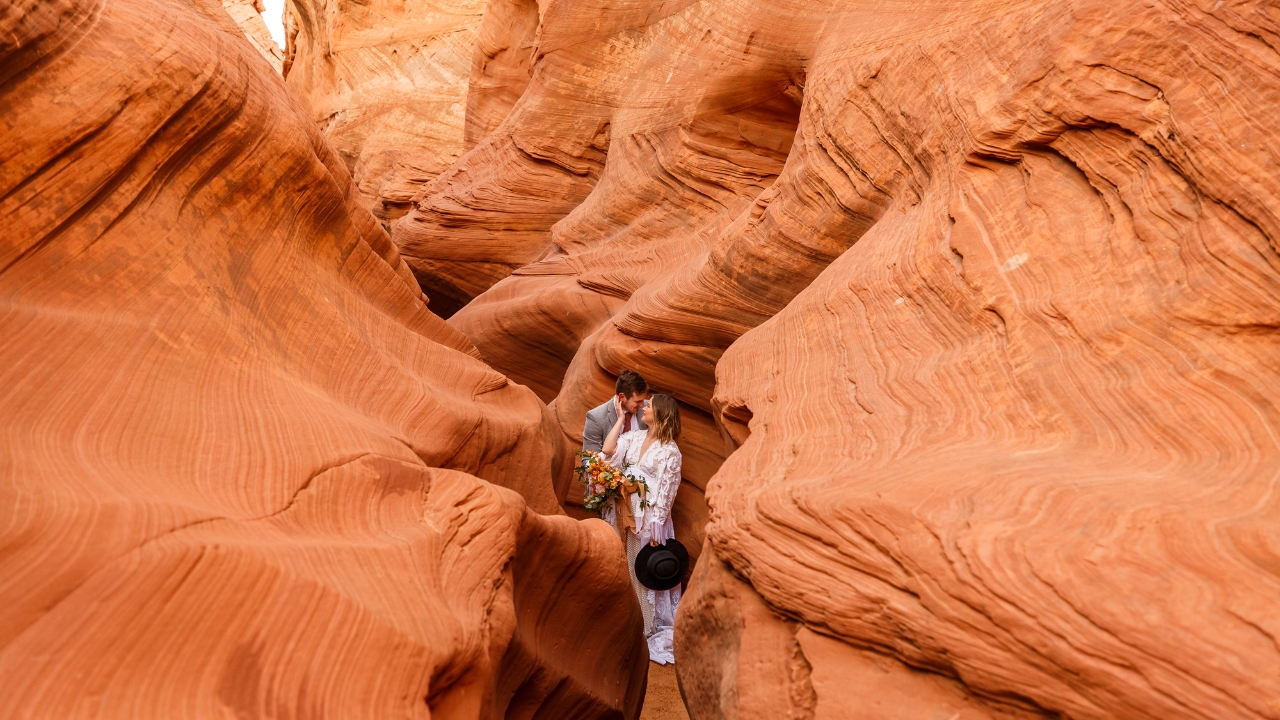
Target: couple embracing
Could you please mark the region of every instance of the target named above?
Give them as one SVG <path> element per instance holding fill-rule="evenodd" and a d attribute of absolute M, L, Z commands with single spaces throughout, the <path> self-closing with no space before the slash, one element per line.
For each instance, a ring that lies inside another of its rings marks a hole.
<path fill-rule="evenodd" d="M 643 585 L 636 575 L 636 558 L 645 546 L 660 546 L 675 537 L 671 511 L 680 482 L 682 457 L 676 441 L 681 431 L 677 402 L 670 396 L 650 393 L 646 382 L 638 373 L 625 369 L 616 381 L 614 397 L 587 413 L 583 437 L 584 449 L 602 453 L 611 464 L 643 479 L 648 487 L 645 507 L 641 507 L 639 495 L 630 495 L 636 530 L 625 530 L 628 567 L 642 610 L 651 659 L 662 664 L 673 663 L 673 630 L 676 611 L 681 595 L 680 584 L 668 590 L 654 590 Z M 615 508 L 607 508 L 602 517 L 618 529 Z"/>

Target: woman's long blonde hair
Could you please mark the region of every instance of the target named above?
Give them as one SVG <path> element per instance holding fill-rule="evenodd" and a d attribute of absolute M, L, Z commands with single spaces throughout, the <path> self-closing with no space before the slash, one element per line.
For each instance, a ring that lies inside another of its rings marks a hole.
<path fill-rule="evenodd" d="M 654 394 L 649 401 L 653 407 L 654 421 L 651 427 L 654 438 L 663 442 L 676 442 L 681 432 L 681 426 L 678 405 L 675 399 L 667 395 L 659 394 Z"/>

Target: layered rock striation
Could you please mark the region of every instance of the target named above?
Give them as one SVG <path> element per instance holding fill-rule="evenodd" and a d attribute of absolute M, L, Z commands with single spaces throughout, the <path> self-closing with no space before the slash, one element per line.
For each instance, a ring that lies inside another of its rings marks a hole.
<path fill-rule="evenodd" d="M 654 2 L 612 7 L 564 1 L 541 9 L 530 81 L 515 104 L 476 117 L 488 131 L 478 145 L 432 183 L 392 236 L 435 307 L 472 341 L 487 361 L 549 402 L 567 448 L 579 440 L 584 410 L 608 397 L 614 375 L 632 367 L 683 402 L 685 478 L 677 508 L 678 537 L 705 547 L 677 626 L 678 671 L 693 717 L 1280 717 L 1280 627 L 1275 626 L 1280 417 L 1271 398 L 1280 386 L 1280 159 L 1269 124 L 1280 96 L 1280 27 L 1266 3 L 1054 3 L 996 0 L 973 3 Z M 561 500 L 575 494 L 562 474 Z"/>
<path fill-rule="evenodd" d="M 1272 114 L 1279 56 L 1253 43 L 1275 47 L 1280 36 L 1259 5 L 1196 8 L 1173 3 L 1139 9 L 1082 3 L 1029 9 L 863 57 L 824 77 L 835 95 L 858 107 L 865 129 L 838 143 L 851 167 L 892 167 L 897 181 L 875 183 L 893 198 L 874 225 L 785 309 L 735 343 L 717 367 L 716 407 L 746 411 L 751 434 L 708 490 L 717 506 L 716 552 L 776 608 L 806 627 L 955 679 L 990 705 L 1079 718 L 1278 717 L 1280 652 L 1270 599 L 1277 592 L 1276 484 L 1280 479 L 1280 417 L 1269 397 L 1280 384 L 1280 287 L 1278 154 L 1260 119 Z M 815 548 L 798 567 L 785 537 Z M 729 478 L 754 477 L 751 488 Z"/>
<path fill-rule="evenodd" d="M 403 215 L 423 186 L 463 154 L 468 86 L 481 18 L 485 10 L 485 0 L 378 0 L 358 3 L 335 0 L 288 0 L 285 13 L 286 45 L 284 72 L 289 86 L 311 111 L 312 118 L 353 174 L 364 205 L 385 225 Z"/>
<path fill-rule="evenodd" d="M 222 0 L 223 7 L 232 18 L 241 28 L 248 40 L 276 72 L 283 72 L 283 52 L 272 37 L 262 15 L 265 10 L 262 0 Z"/>
<path fill-rule="evenodd" d="M 362 204 L 343 162 L 216 0 L 18 0 L 5 5 L 0 57 L 0 213 L 6 229 L 0 241 L 0 509 L 0 718 L 437 717 L 636 717 L 644 690 L 645 657 L 640 616 L 616 536 L 603 523 L 564 517 L 551 486 L 558 431 L 538 397 L 485 365 L 467 338 L 432 314 L 399 252 Z"/>

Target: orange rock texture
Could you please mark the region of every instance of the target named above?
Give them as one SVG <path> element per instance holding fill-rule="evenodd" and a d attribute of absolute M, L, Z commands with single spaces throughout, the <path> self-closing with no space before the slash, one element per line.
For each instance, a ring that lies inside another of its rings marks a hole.
<path fill-rule="evenodd" d="M 677 537 L 704 547 L 677 625 L 677 668 L 693 718 L 1280 718 L 1280 405 L 1280 153 L 1273 122 L 1280 110 L 1280 17 L 1267 2 L 942 1 L 861 3 L 800 0 L 600 3 L 566 0 L 538 6 L 513 2 L 480 36 L 536 43 L 528 83 L 520 97 L 487 92 L 468 102 L 478 145 L 432 182 L 391 235 L 437 311 L 468 336 L 488 363 L 548 401 L 567 447 L 579 440 L 584 411 L 608 397 L 614 375 L 631 367 L 683 402 L 685 479 L 677 504 Z M 514 60 L 472 77 L 495 87 L 520 74 Z M 561 474 L 560 498 L 577 494 Z"/>
<path fill-rule="evenodd" d="M 346 2 L 339 0 L 287 0 L 285 13 L 286 41 L 284 72 L 289 86 L 311 111 L 312 117 L 353 173 L 364 204 L 385 224 L 403 215 L 422 186 L 452 164 L 464 151 L 464 122 L 473 52 L 485 4 L 484 0 L 381 0 Z"/>
<path fill-rule="evenodd" d="M 246 37 L 276 72 L 282 72 L 283 62 L 283 52 L 272 37 L 262 15 L 265 10 L 262 0 L 222 0 L 223 7 L 236 23 L 240 26 Z"/>
<path fill-rule="evenodd" d="M 0 717 L 5 718 L 636 718 L 647 664 L 640 617 L 616 535 L 603 523 L 564 517 L 551 488 L 557 429 L 537 396 L 486 366 L 466 338 L 427 310 L 420 290 L 388 237 L 360 203 L 346 167 L 217 0 L 14 0 L 0 5 L 0 218 L 0 439 Z"/>

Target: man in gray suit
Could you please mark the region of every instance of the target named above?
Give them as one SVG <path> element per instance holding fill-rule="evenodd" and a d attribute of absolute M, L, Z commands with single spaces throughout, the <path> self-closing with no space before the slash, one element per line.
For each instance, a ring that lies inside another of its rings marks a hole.
<path fill-rule="evenodd" d="M 583 435 L 583 449 L 600 452 L 605 438 L 617 420 L 617 410 L 615 404 L 615 397 L 622 404 L 625 414 L 622 431 L 647 428 L 637 414 L 641 405 L 649 396 L 649 390 L 646 382 L 638 373 L 625 369 L 619 376 L 615 385 L 616 395 L 588 412 L 586 417 Z"/>

